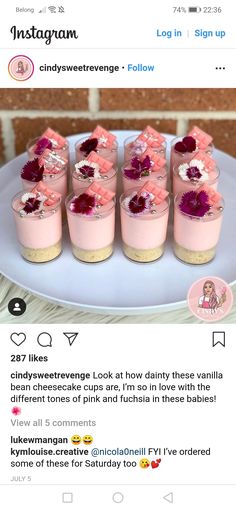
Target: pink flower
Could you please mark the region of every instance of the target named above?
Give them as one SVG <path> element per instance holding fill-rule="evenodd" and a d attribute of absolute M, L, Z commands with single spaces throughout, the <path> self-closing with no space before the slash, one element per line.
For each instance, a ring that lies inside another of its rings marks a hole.
<path fill-rule="evenodd" d="M 34 153 L 39 156 L 43 154 L 43 152 L 47 149 L 51 150 L 52 148 L 52 143 L 48 138 L 44 137 L 40 139 L 39 139 L 35 146 Z"/>
<path fill-rule="evenodd" d="M 143 196 L 142 195 L 138 196 L 138 194 L 135 194 L 129 202 L 128 206 L 131 212 L 135 214 L 141 213 L 145 210 L 146 206 L 146 198 Z"/>
<path fill-rule="evenodd" d="M 27 181 L 37 182 L 41 181 L 43 177 L 44 167 L 45 166 L 40 166 L 38 157 L 33 160 L 30 160 L 26 163 L 22 169 L 21 174 L 22 179 L 29 180 Z"/>
<path fill-rule="evenodd" d="M 196 141 L 193 137 L 189 136 L 187 136 L 183 138 L 182 141 L 176 143 L 174 147 L 174 148 L 176 151 L 181 153 L 192 152 L 196 150 Z"/>
<path fill-rule="evenodd" d="M 199 180 L 202 176 L 202 175 L 198 167 L 188 167 L 186 174 L 189 180 L 195 179 Z"/>
<path fill-rule="evenodd" d="M 148 176 L 151 168 L 151 160 L 149 156 L 148 155 L 142 160 L 141 160 L 137 157 L 132 158 L 131 163 L 131 168 L 129 169 L 124 169 L 124 174 L 127 178 L 136 180 L 143 176 Z"/>
<path fill-rule="evenodd" d="M 82 193 L 80 196 L 76 197 L 71 201 L 70 205 L 70 209 L 73 213 L 89 215 L 92 215 L 93 212 L 96 204 L 95 196 L 90 195 L 86 193 Z"/>
<path fill-rule="evenodd" d="M 16 416 L 21 414 L 21 408 L 16 406 L 14 407 L 13 407 L 11 411 L 13 415 L 14 414 Z"/>
<path fill-rule="evenodd" d="M 180 210 L 184 213 L 193 216 L 202 217 L 209 211 L 210 207 L 208 200 L 209 200 L 207 193 L 204 191 L 196 192 L 198 191 L 190 191 L 183 194 L 179 205 Z"/>
<path fill-rule="evenodd" d="M 91 153 L 89 152 L 95 151 L 96 153 L 98 144 L 98 139 L 96 138 L 90 138 L 83 142 L 80 147 L 80 151 L 85 153 L 85 156 L 87 156 Z"/>
<path fill-rule="evenodd" d="M 40 208 L 42 203 L 43 202 L 35 198 L 31 197 L 25 203 L 25 207 L 24 205 L 23 211 L 27 214 L 33 213 L 35 211 L 40 210 Z"/>
<path fill-rule="evenodd" d="M 80 168 L 80 172 L 84 178 L 84 179 L 94 177 L 94 169 L 93 167 L 88 165 L 84 165 L 84 166 Z"/>

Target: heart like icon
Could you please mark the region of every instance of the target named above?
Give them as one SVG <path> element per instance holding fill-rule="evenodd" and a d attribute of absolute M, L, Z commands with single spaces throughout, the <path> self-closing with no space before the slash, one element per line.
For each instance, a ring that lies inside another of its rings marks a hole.
<path fill-rule="evenodd" d="M 157 459 L 156 461 L 152 461 L 151 464 L 152 469 L 158 468 L 159 465 L 161 461 L 161 459 Z"/>
<path fill-rule="evenodd" d="M 11 334 L 10 338 L 13 343 L 18 346 L 19 346 L 25 342 L 26 338 L 26 337 L 25 333 L 17 333 L 15 332 Z"/>

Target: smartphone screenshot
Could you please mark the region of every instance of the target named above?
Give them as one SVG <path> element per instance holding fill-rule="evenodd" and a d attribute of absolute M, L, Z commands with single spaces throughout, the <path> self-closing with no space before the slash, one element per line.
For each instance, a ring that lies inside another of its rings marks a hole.
<path fill-rule="evenodd" d="M 10 511 L 15 507 L 22 511 L 93 509 L 139 511 L 147 508 L 180 511 L 207 509 L 234 511 L 236 504 L 236 482 L 234 462 L 236 453 L 234 409 L 235 398 L 236 248 L 234 220 L 236 213 L 236 44 L 234 23 L 236 8 L 231 2 L 176 2 L 168 0 L 162 5 L 150 0 L 143 4 L 112 4 L 106 0 L 82 4 L 68 0 L 53 4 L 11 0 L 4 8 L 0 23 L 0 264 L 0 331 L 2 342 L 0 362 L 1 403 L 0 470 L 1 510 Z"/>

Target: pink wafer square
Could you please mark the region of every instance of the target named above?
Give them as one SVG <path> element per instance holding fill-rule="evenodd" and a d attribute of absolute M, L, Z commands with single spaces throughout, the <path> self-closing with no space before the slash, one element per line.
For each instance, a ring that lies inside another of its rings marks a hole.
<path fill-rule="evenodd" d="M 209 201 L 208 201 L 211 206 L 216 205 L 219 203 L 222 198 L 222 195 L 211 187 L 206 184 L 204 184 L 198 189 L 198 193 L 202 191 L 205 191 L 207 194 L 209 198 Z"/>
<path fill-rule="evenodd" d="M 47 128 L 45 132 L 42 134 L 41 138 L 47 138 L 52 141 L 53 147 L 54 145 L 56 149 L 61 149 L 65 146 L 66 142 L 67 142 L 65 138 L 60 135 L 50 128 Z"/>
<path fill-rule="evenodd" d="M 198 149 L 203 150 L 204 150 L 212 143 L 213 139 L 211 136 L 196 126 L 194 126 L 190 132 L 189 131 L 188 136 L 190 136 L 194 138 L 196 140 Z"/>
<path fill-rule="evenodd" d="M 93 132 L 90 137 L 91 138 L 97 138 L 98 140 L 98 147 L 112 147 L 113 145 L 116 140 L 116 136 L 112 134 L 111 133 L 100 126 L 98 125 Z"/>
<path fill-rule="evenodd" d="M 99 185 L 95 182 L 93 182 L 88 188 L 86 191 L 89 195 L 91 195 L 95 196 L 99 204 L 104 205 L 111 201 L 114 198 L 115 194 L 115 193 L 107 189 L 106 189 Z"/>
<path fill-rule="evenodd" d="M 69 161 L 56 153 L 48 149 L 46 149 L 43 154 L 39 159 L 39 162 L 40 166 L 44 165 L 44 173 L 53 173 L 57 174 L 59 172 L 63 169 L 64 169 L 68 162 Z"/>
<path fill-rule="evenodd" d="M 195 159 L 203 161 L 205 166 L 206 171 L 211 171 L 215 169 L 216 165 L 216 161 L 210 156 L 204 152 L 202 151 L 200 151 L 195 154 L 193 159 L 195 160 Z"/>
<path fill-rule="evenodd" d="M 149 147 L 154 147 L 156 148 L 161 146 L 165 140 L 165 138 L 158 132 L 150 126 L 147 126 L 140 135 L 136 138 L 137 141 L 146 142 Z"/>
<path fill-rule="evenodd" d="M 143 192 L 146 192 L 151 194 L 155 196 L 154 197 L 153 201 L 155 204 L 159 204 L 165 200 L 165 199 L 169 194 L 169 192 L 157 186 L 151 181 L 147 181 L 143 186 L 139 192 L 139 194 Z"/>
<path fill-rule="evenodd" d="M 99 165 L 99 170 L 100 174 L 105 174 L 113 167 L 113 163 L 105 159 L 100 156 L 94 151 L 92 151 L 87 158 L 88 161 Z"/>
<path fill-rule="evenodd" d="M 147 149 L 142 155 L 142 161 L 147 156 L 149 156 L 150 160 L 153 162 L 151 169 L 152 172 L 157 172 L 161 170 L 166 164 L 166 159 L 161 157 L 158 153 L 153 152 L 151 149 Z"/>
<path fill-rule="evenodd" d="M 45 197 L 46 195 L 47 199 L 44 203 L 44 204 L 49 206 L 53 205 L 57 203 L 61 197 L 61 194 L 52 190 L 46 186 L 43 182 L 44 181 L 39 181 L 36 186 L 32 189 L 32 193 L 42 193 Z"/>

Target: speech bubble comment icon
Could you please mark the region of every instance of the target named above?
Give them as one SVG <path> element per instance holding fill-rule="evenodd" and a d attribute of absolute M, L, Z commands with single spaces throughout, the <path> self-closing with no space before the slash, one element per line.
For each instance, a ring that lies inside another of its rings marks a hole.
<path fill-rule="evenodd" d="M 38 344 L 42 347 L 52 347 L 52 339 L 51 335 L 47 332 L 43 332 L 38 335 L 37 340 Z"/>

